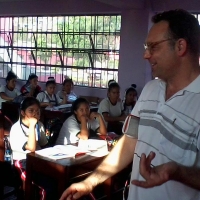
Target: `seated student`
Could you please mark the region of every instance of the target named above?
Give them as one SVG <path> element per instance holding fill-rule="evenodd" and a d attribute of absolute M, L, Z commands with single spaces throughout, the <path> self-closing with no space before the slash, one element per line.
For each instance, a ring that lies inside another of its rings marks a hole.
<path fill-rule="evenodd" d="M 11 71 L 9 71 L 7 76 L 5 80 L 6 80 L 6 85 L 2 85 L 0 88 L 0 107 L 1 107 L 2 102 L 11 101 L 13 101 L 15 97 L 19 96 L 21 94 L 18 89 L 15 88 L 17 79 L 17 76 Z"/>
<path fill-rule="evenodd" d="M 17 164 L 14 164 L 21 169 L 21 171 L 25 172 L 26 168 L 26 154 L 30 152 L 35 152 L 35 151 L 40 149 L 46 147 L 48 142 L 45 135 L 45 129 L 42 123 L 39 121 L 40 117 L 40 104 L 38 100 L 33 97 L 28 97 L 22 101 L 20 107 L 20 117 L 18 121 L 11 127 L 10 136 L 10 143 L 13 154 L 13 160 L 15 160 Z M 52 182 L 46 177 L 45 176 L 41 178 L 41 176 L 37 174 L 34 174 L 34 182 L 39 185 L 41 185 L 44 189 L 45 187 L 46 195 L 46 199 L 51 199 L 52 192 L 50 190 Z M 26 178 L 25 173 L 23 173 L 23 179 L 25 180 Z M 55 195 L 54 192 L 53 195 Z"/>
<path fill-rule="evenodd" d="M 59 90 L 57 94 L 62 100 L 63 98 L 63 90 L 66 94 L 67 100 L 67 103 L 71 103 L 77 99 L 77 95 L 73 92 L 73 88 L 74 84 L 72 80 L 73 79 L 71 79 L 67 76 L 66 76 L 64 81 L 63 84 L 63 88 L 60 92 Z"/>
<path fill-rule="evenodd" d="M 72 105 L 72 109 L 73 115 L 68 118 L 64 123 L 60 131 L 56 144 L 66 144 L 75 143 L 80 139 L 86 140 L 89 138 L 97 136 L 96 133 L 101 133 L 99 134 L 106 135 L 107 131 L 103 120 L 101 115 L 98 113 L 94 112 L 90 113 L 90 110 L 89 103 L 86 99 L 82 98 L 78 98 L 78 99 L 74 101 Z"/>
<path fill-rule="evenodd" d="M 26 94 L 26 96 L 30 96 L 35 97 L 42 91 L 40 86 L 38 84 L 38 76 L 35 74 L 30 74 L 28 79 L 25 85 L 22 86 L 20 91 L 21 91 L 22 94 Z"/>
<path fill-rule="evenodd" d="M 62 104 L 66 104 L 66 95 L 63 96 L 63 100 L 62 98 L 61 100 L 59 96 L 55 94 L 56 84 L 55 79 L 52 77 L 48 77 L 48 81 L 46 83 L 46 89 L 45 91 L 38 94 L 36 98 L 37 98 L 40 103 L 41 107 L 45 107 L 50 106 L 48 107 L 57 106 Z"/>
<path fill-rule="evenodd" d="M 126 115 L 129 115 L 131 112 L 136 103 L 137 99 L 137 92 L 135 88 L 136 88 L 136 85 L 134 84 L 132 84 L 130 88 L 129 86 L 129 88 L 125 90 L 125 94 L 123 102 L 123 106 L 124 110 L 123 110 Z"/>
<path fill-rule="evenodd" d="M 121 100 L 119 99 L 120 95 L 120 87 L 118 83 L 114 80 L 110 80 L 108 84 L 108 97 L 102 100 L 99 105 L 98 113 L 99 113 L 102 115 L 107 126 L 107 131 L 110 132 L 114 132 L 117 134 L 121 135 L 122 133 L 122 128 L 123 124 L 120 122 L 125 120 L 126 116 L 123 111 L 123 106 Z"/>

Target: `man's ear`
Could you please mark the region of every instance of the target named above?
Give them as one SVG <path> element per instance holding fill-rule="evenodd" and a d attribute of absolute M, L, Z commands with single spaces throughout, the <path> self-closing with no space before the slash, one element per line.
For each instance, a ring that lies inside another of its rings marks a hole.
<path fill-rule="evenodd" d="M 179 56 L 183 56 L 186 52 L 188 47 L 187 42 L 185 39 L 180 38 L 176 43 L 177 51 Z"/>

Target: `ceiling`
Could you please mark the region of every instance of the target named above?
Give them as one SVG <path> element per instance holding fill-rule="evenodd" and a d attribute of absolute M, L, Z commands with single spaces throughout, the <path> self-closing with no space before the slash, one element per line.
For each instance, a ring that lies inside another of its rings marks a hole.
<path fill-rule="evenodd" d="M 195 12 L 199 12 L 200 10 L 200 0 L 94 0 L 96 1 L 116 7 L 124 9 L 140 9 L 151 8 L 152 11 L 161 11 L 165 10 L 181 8 L 190 11 Z"/>
<path fill-rule="evenodd" d="M 94 0 L 96 1 L 110 5 L 115 7 L 127 9 L 140 9 L 144 8 L 145 4 L 145 0 Z"/>
<path fill-rule="evenodd" d="M 180 8 L 185 9 L 189 11 L 198 12 L 200 11 L 200 0 L 88 0 L 89 3 L 99 2 L 122 10 L 125 9 L 142 9 L 149 8 L 153 11 L 161 11 L 165 10 L 174 9 Z M 51 1 L 49 0 L 4 0 L 0 0 L 0 2 L 8 3 L 12 2 L 16 2 L 25 1 L 23 2 L 32 1 L 36 1 L 40 2 Z M 63 1 L 67 2 L 68 1 L 70 2 L 71 0 L 63 0 Z M 73 0 L 74 3 L 77 0 Z M 50 0 L 52 1 L 57 1 L 55 0 Z"/>

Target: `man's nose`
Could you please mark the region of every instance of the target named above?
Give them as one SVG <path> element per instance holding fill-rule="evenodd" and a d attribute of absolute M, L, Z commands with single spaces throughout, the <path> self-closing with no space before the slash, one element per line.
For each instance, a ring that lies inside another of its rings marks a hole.
<path fill-rule="evenodd" d="M 148 59 L 152 56 L 151 55 L 148 49 L 147 48 L 144 52 L 144 56 L 143 54 L 144 59 Z"/>

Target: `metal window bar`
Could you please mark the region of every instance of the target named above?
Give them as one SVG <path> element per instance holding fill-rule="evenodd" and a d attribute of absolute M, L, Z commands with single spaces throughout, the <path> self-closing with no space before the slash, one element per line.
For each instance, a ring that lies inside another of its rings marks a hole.
<path fill-rule="evenodd" d="M 29 73 L 33 72 L 40 76 L 57 75 L 58 73 L 61 78 L 58 81 L 62 83 L 64 75 L 67 75 L 73 79 L 76 84 L 81 85 L 88 85 L 94 87 L 107 87 L 107 81 L 113 77 L 117 78 L 119 51 L 119 44 L 116 44 L 120 34 L 120 27 L 121 17 L 118 15 L 112 16 L 108 16 L 71 16 L 27 17 L 12 17 L 8 18 L 1 17 L 1 24 L 4 22 L 4 26 L 1 26 L 0 36 L 4 39 L 3 35 L 7 34 L 9 43 L 4 42 L 0 48 L 0 72 L 5 77 L 8 70 L 10 69 L 14 69 L 20 79 L 26 79 Z M 50 61 L 54 51 L 57 55 L 52 64 Z M 42 71 L 42 68 L 46 69 L 48 68 L 50 73 Z M 10 55 L 10 60 L 1 55 Z M 5 23 L 6 19 L 9 19 L 8 27 Z M 112 56 L 113 63 L 108 63 Z M 32 56 L 33 61 L 29 61 Z M 7 54 L 5 51 L 7 48 Z"/>

